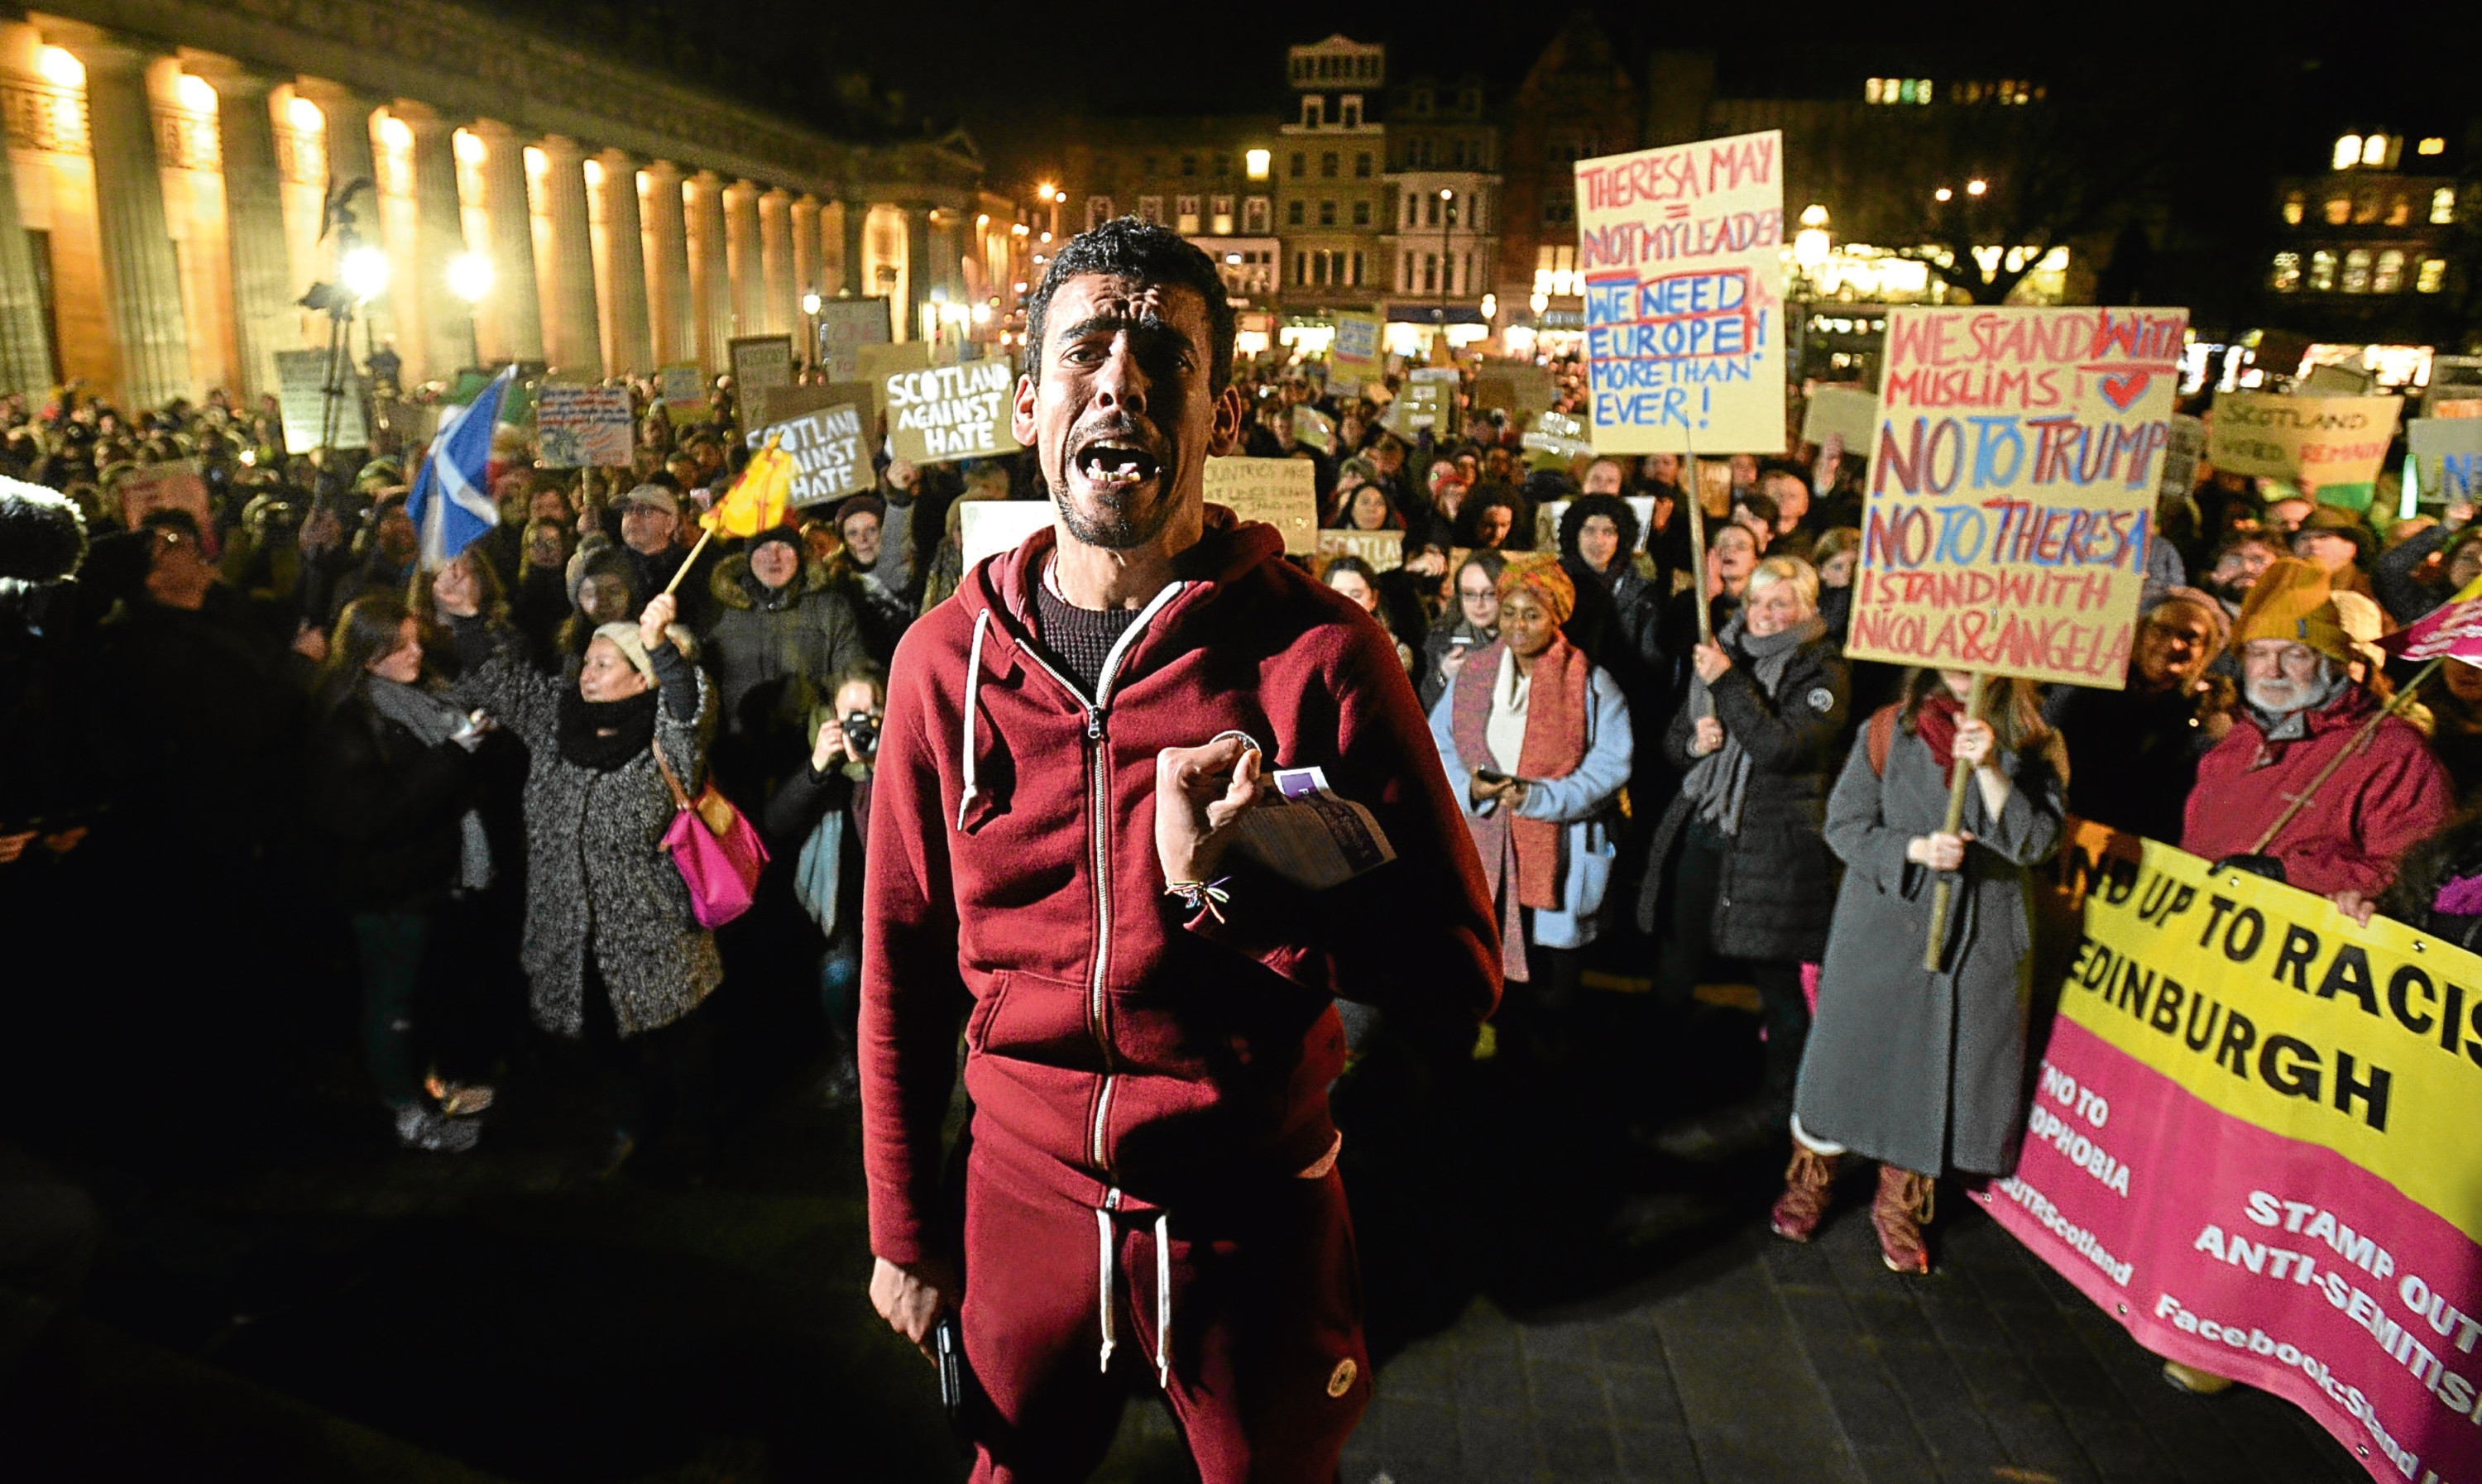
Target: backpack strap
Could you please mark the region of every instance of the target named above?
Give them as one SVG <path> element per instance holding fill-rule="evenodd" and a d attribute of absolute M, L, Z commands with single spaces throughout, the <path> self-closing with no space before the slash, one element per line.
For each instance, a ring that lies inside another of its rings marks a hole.
<path fill-rule="evenodd" d="M 1866 753 L 1873 774 L 1883 779 L 1894 733 L 1898 707 L 1891 703 L 1876 710 L 1868 723 L 1865 741 Z"/>

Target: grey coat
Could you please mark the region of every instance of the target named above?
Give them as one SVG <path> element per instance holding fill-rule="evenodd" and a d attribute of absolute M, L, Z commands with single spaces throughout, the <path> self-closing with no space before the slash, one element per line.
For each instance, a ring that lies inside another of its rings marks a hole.
<path fill-rule="evenodd" d="M 685 1016 L 721 983 L 722 971 L 713 935 L 697 924 L 687 886 L 662 841 L 677 810 L 650 752 L 606 773 L 568 762 L 559 753 L 557 717 L 562 693 L 574 685 L 538 673 L 516 653 L 507 651 L 467 676 L 458 688 L 466 704 L 481 706 L 526 744 L 532 756 L 523 798 L 529 855 L 526 922 L 520 957 L 531 980 L 530 1009 L 538 1026 L 572 1040 L 584 1035 L 583 994 L 589 952 L 609 993 L 618 1028 L 624 1037 L 662 1027 Z M 667 644 L 653 655 L 663 683 L 654 737 L 685 787 L 696 791 L 716 720 L 713 684 Z"/>
<path fill-rule="evenodd" d="M 1922 967 L 1936 873 L 1905 860 L 1908 842 L 1941 827 L 1949 787 L 1927 744 L 1899 727 L 1891 740 L 1884 779 L 1873 772 L 1865 746 L 1856 743 L 1829 802 L 1825 839 L 1847 867 L 1830 930 L 1813 1025 L 1800 1073 L 1795 1111 L 1805 1133 L 1916 1173 L 2007 1174 L 2014 1166 L 2025 1110 L 2025 1056 L 2032 944 L 2031 868 L 2054 853 L 2061 832 L 2060 783 L 2040 755 L 2004 755 L 2001 765 L 2017 784 L 1995 822 L 1986 811 L 1978 786 L 1969 788 L 1963 829 L 1974 836 L 1953 893 L 1941 970 Z"/>

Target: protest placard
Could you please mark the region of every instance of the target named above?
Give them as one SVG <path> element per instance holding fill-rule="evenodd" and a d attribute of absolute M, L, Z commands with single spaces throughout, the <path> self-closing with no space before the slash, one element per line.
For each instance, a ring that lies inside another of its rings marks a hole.
<path fill-rule="evenodd" d="M 750 388 L 790 385 L 793 382 L 793 341 L 790 335 L 734 336 L 727 341 L 728 362 L 737 391 L 745 395 Z"/>
<path fill-rule="evenodd" d="M 1594 437 L 1603 453 L 1782 453 L 1784 436 L 1782 140 L 1779 130 L 1577 161 L 1574 168 Z"/>
<path fill-rule="evenodd" d="M 2209 457 L 2219 470 L 2284 480 L 2316 501 L 2360 510 L 2369 505 L 2376 478 L 2391 440 L 2402 403 L 2396 397 L 2289 396 L 2237 391 L 2217 393 L 2210 425 Z"/>
<path fill-rule="evenodd" d="M 116 490 L 125 526 L 134 530 L 147 514 L 163 508 L 187 512 L 197 523 L 205 554 L 212 559 L 218 555 L 218 543 L 209 492 L 198 460 L 185 459 L 138 467 L 120 478 Z"/>
<path fill-rule="evenodd" d="M 2482 419 L 2455 418 L 2416 418 L 2407 425 L 2409 452 L 2416 465 L 2419 489 L 2424 497 L 2450 502 L 2482 500 Z"/>
<path fill-rule="evenodd" d="M 2482 1090 L 2468 1014 L 2482 958 L 2378 915 L 2361 927 L 2324 899 L 2258 876 L 2221 870 L 2169 846 L 2073 822 L 2044 906 L 2051 967 L 2038 979 L 2037 1003 L 2059 984 L 2016 1173 L 1975 1194 L 1994 1219 L 2154 1353 L 2291 1400 L 2389 1481 L 2482 1477 L 2482 1357 L 2471 1346 L 2482 1306 Z"/>
<path fill-rule="evenodd" d="M 2152 533 L 2153 514 L 2187 316 L 2185 309 L 1994 308 L 1901 306 L 1890 309 L 1861 564 L 1856 579 L 1848 652 L 1853 658 L 1998 674 L 2112 689 L 2124 684 Z"/>
<path fill-rule="evenodd" d="M 330 356 L 324 348 L 274 352 L 278 383 L 279 409 L 285 445 L 290 452 L 306 453 L 323 445 L 329 401 L 326 391 Z M 348 373 L 342 381 L 342 394 L 336 399 L 334 436 L 326 444 L 342 449 L 368 447 L 369 439 L 364 414 L 364 386 L 359 378 Z"/>
<path fill-rule="evenodd" d="M 887 344 L 891 340 L 889 301 L 882 297 L 822 301 L 817 318 L 816 362 L 835 381 L 855 381 L 862 378 L 857 350 L 863 345 Z"/>
<path fill-rule="evenodd" d="M 1274 526 L 1283 535 L 1286 554 L 1307 555 L 1318 550 L 1315 467 L 1307 459 L 1209 458 L 1204 463 L 1204 501 L 1229 507 L 1242 521 L 1258 520 Z"/>
<path fill-rule="evenodd" d="M 1528 361 L 1486 359 L 1478 369 L 1472 399 L 1475 410 L 1504 409 L 1518 422 L 1536 413 L 1548 411 L 1554 404 L 1556 387 L 1552 368 Z"/>
<path fill-rule="evenodd" d="M 1011 430 L 1011 392 L 1015 381 L 1007 360 L 993 358 L 892 373 L 881 383 L 892 456 L 923 464 L 1015 452 L 1019 446 Z"/>
<path fill-rule="evenodd" d="M 1316 533 L 1316 547 L 1321 569 L 1339 555 L 1352 555 L 1360 558 L 1376 571 L 1384 572 L 1402 567 L 1404 532 L 1392 530 L 1375 531 L 1322 529 Z"/>
<path fill-rule="evenodd" d="M 1300 404 L 1291 411 L 1291 426 L 1296 441 L 1324 453 L 1333 453 L 1336 436 L 1336 428 L 1326 414 L 1313 407 Z"/>
<path fill-rule="evenodd" d="M 2187 496 L 2195 487 L 2197 467 L 2205 451 L 2207 433 L 2203 419 L 2185 414 L 2175 414 L 2170 420 L 2170 433 L 2157 492 L 2162 496 Z"/>
<path fill-rule="evenodd" d="M 1339 312 L 1334 315 L 1334 330 L 1328 356 L 1329 379 L 1332 384 L 1350 384 L 1358 381 L 1379 380 L 1382 368 L 1381 323 L 1377 314 Z"/>
<path fill-rule="evenodd" d="M 754 430 L 783 423 L 802 414 L 835 406 L 855 405 L 868 409 L 871 405 L 870 387 L 860 383 L 798 384 L 763 389 L 743 396 L 742 409 L 746 425 Z M 752 447 L 760 446 L 754 432 L 745 438 Z"/>
<path fill-rule="evenodd" d="M 763 448 L 771 437 L 794 462 L 790 502 L 797 507 L 821 504 L 871 489 L 876 478 L 864 442 L 863 419 L 868 410 L 856 402 L 809 410 L 752 433 L 750 443 L 754 448 Z"/>
<path fill-rule="evenodd" d="M 1053 508 L 1048 500 L 973 500 L 960 506 L 960 543 L 964 568 L 968 571 L 986 557 L 1015 548 L 1036 530 L 1051 526 Z"/>
<path fill-rule="evenodd" d="M 538 464 L 551 468 L 610 467 L 631 464 L 633 426 L 629 394 L 625 388 L 545 383 L 537 389 Z"/>
<path fill-rule="evenodd" d="M 1877 429 L 1877 396 L 1873 388 L 1839 384 L 1817 384 L 1809 390 L 1802 435 L 1803 441 L 1822 446 L 1830 436 L 1841 436 L 1845 451 L 1865 456 L 1871 451 Z"/>
<path fill-rule="evenodd" d="M 1561 413 L 1545 411 L 1535 414 L 1520 439 L 1522 448 L 1545 454 L 1563 462 L 1593 456 L 1595 448 L 1582 420 Z"/>
<path fill-rule="evenodd" d="M 854 349 L 859 378 L 870 385 L 873 409 L 885 414 L 885 380 L 897 372 L 928 368 L 934 364 L 935 347 L 929 342 L 917 340 L 885 344 L 860 344 Z"/>
<path fill-rule="evenodd" d="M 675 425 L 707 420 L 709 413 L 708 391 L 705 376 L 699 365 L 692 363 L 676 363 L 659 367 L 656 377 L 658 400 Z"/>
<path fill-rule="evenodd" d="M 2436 356 L 2432 359 L 2429 378 L 2423 395 L 2421 416 L 2439 418 L 2482 418 L 2482 357 Z"/>

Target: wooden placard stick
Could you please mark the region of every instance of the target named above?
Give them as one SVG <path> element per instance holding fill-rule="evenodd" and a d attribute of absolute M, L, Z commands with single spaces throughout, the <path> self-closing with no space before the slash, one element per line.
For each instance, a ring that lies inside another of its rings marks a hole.
<path fill-rule="evenodd" d="M 1924 956 L 1924 968 L 1935 973 L 1941 967 L 1954 883 L 1949 873 L 1941 873 L 1934 888 L 1930 926 Z M 1960 833 L 1968 790 L 1972 783 L 1973 769 L 1961 757 L 1953 759 L 1951 785 L 1942 830 L 1947 835 Z M 1964 717 L 1966 725 L 1982 721 L 1987 677 L 1977 673 L 1971 676 Z"/>

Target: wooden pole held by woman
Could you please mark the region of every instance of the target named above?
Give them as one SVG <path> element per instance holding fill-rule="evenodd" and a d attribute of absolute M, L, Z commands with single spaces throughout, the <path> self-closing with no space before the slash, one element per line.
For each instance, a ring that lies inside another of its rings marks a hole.
<path fill-rule="evenodd" d="M 1941 967 L 1954 882 L 1951 873 L 1941 872 L 1934 888 L 1929 932 L 1924 956 L 1924 969 L 1935 972 Z M 1961 831 L 1966 803 L 1974 769 L 1960 756 L 1953 760 L 1951 785 L 1942 830 L 1951 836 Z M 1982 720 L 1987 677 L 1975 673 L 1971 677 L 1964 717 L 1967 726 Z"/>

